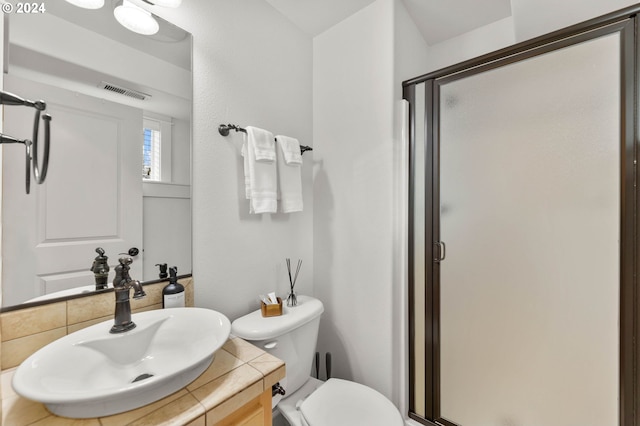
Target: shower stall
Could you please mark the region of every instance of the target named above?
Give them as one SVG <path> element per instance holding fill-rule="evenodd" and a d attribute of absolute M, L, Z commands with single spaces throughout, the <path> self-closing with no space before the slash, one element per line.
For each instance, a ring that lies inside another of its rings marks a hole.
<path fill-rule="evenodd" d="M 638 149 L 638 48 L 636 14 L 640 9 L 634 6 L 404 83 L 404 97 L 409 103 L 410 165 L 409 194 L 410 417 L 426 425 L 468 426 L 639 426 L 640 405 L 637 343 L 640 326 L 638 291 L 639 244 Z"/>

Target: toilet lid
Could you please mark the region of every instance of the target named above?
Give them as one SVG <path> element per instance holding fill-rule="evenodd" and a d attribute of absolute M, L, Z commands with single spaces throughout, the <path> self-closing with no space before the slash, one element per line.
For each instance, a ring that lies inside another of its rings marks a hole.
<path fill-rule="evenodd" d="M 364 385 L 344 380 L 331 378 L 303 401 L 300 407 L 300 412 L 309 426 L 351 426 L 356 425 L 379 426 L 403 426 L 403 421 L 397 409 L 388 399 L 378 392 Z"/>

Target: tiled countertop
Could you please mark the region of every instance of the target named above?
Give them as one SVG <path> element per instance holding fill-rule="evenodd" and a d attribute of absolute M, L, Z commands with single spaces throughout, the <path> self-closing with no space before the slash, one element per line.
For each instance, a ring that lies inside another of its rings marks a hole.
<path fill-rule="evenodd" d="M 20 426 L 33 425 L 87 426 L 204 425 L 204 416 L 206 412 L 206 425 L 214 424 L 258 396 L 285 376 L 284 362 L 241 339 L 232 336 L 216 354 L 211 366 L 199 377 L 185 388 L 156 402 L 128 412 L 100 418 L 88 419 L 71 419 L 58 417 L 48 412 L 43 404 L 31 401 L 21 397 L 13 392 L 11 381 L 15 369 L 4 370 L 1 375 L 2 403 L 2 425 Z"/>

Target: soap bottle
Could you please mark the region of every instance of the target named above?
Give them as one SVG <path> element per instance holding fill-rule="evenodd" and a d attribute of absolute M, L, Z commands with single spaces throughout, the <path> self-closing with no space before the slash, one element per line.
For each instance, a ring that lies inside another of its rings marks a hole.
<path fill-rule="evenodd" d="M 163 308 L 168 308 L 185 307 L 185 291 L 184 286 L 177 282 L 177 267 L 169 267 L 169 284 L 163 288 Z"/>
<path fill-rule="evenodd" d="M 160 279 L 164 279 L 168 277 L 167 270 L 167 266 L 168 265 L 165 263 L 154 265 L 159 267 L 159 277 Z"/>

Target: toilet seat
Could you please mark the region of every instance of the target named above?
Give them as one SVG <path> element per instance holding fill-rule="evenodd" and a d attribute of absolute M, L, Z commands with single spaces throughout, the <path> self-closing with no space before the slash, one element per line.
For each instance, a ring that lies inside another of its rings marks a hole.
<path fill-rule="evenodd" d="M 345 380 L 331 378 L 304 400 L 300 407 L 303 423 L 313 426 L 351 426 L 356 425 L 379 426 L 402 426 L 404 423 L 396 407 L 385 397 L 375 390 L 363 385 Z"/>

